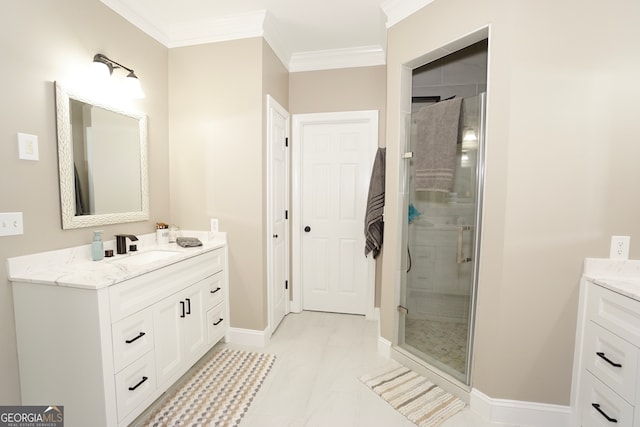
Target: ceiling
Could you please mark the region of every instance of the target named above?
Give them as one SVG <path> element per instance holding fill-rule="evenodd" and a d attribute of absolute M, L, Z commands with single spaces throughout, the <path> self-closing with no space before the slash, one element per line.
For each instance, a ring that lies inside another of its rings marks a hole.
<path fill-rule="evenodd" d="M 289 71 L 299 71 L 356 66 L 379 65 L 385 63 L 386 29 L 434 0 L 325 0 L 321 1 L 295 0 L 100 0 L 106 5 L 145 32 L 169 48 L 260 36 L 264 37 Z"/>

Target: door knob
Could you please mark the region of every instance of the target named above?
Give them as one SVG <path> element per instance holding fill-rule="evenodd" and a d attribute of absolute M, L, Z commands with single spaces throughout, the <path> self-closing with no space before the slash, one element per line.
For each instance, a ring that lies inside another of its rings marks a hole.
<path fill-rule="evenodd" d="M 273 237 L 274 238 L 278 238 L 278 234 L 273 234 L 272 238 Z"/>
<path fill-rule="evenodd" d="M 311 231 L 311 227 L 309 226 L 305 226 L 304 230 L 305 232 L 309 232 Z"/>

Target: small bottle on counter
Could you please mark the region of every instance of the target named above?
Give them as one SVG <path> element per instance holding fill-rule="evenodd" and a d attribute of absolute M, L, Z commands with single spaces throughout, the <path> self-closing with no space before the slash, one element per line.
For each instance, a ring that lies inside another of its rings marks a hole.
<path fill-rule="evenodd" d="M 104 259 L 104 254 L 103 243 L 101 234 L 103 230 L 94 231 L 94 235 L 92 245 L 92 257 L 93 261 L 98 261 Z"/>

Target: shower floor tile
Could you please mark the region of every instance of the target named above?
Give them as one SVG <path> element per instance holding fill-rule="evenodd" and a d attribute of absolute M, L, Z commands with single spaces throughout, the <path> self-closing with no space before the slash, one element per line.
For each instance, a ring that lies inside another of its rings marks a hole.
<path fill-rule="evenodd" d="M 466 367 L 468 328 L 467 323 L 406 318 L 405 325 L 405 343 L 449 367 L 462 374 L 466 374 Z"/>

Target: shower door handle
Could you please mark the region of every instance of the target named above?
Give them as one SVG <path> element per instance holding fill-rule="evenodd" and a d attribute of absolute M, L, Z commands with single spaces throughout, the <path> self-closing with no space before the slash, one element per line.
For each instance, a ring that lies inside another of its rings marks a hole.
<path fill-rule="evenodd" d="M 471 261 L 471 258 L 463 258 L 463 235 L 464 231 L 467 231 L 471 230 L 471 226 L 468 225 L 458 226 L 457 250 L 457 258 L 456 260 L 457 264 L 461 264 L 466 263 Z"/>

